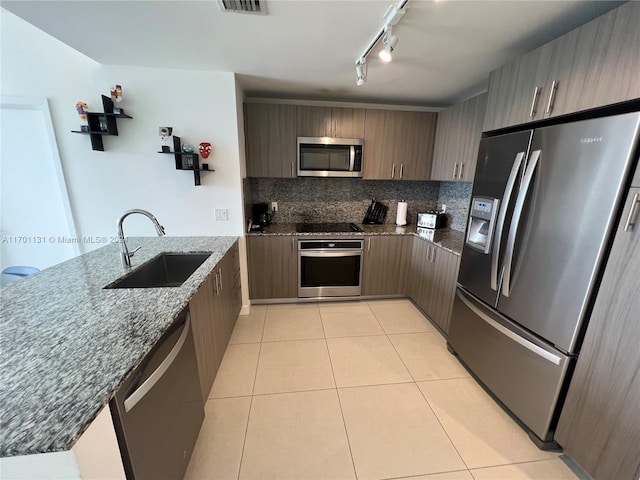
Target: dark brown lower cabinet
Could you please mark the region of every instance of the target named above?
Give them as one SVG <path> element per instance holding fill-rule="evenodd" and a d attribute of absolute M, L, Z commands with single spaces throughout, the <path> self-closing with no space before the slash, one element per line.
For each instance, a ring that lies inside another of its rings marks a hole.
<path fill-rule="evenodd" d="M 408 281 L 408 294 L 437 325 L 446 333 L 448 332 L 449 322 L 455 291 L 460 259 L 458 255 L 454 254 L 420 238 L 413 238 L 413 244 Z"/>
<path fill-rule="evenodd" d="M 640 220 L 637 215 L 640 208 L 640 188 L 631 188 L 614 241 L 567 396 L 555 435 L 556 441 L 563 446 L 565 453 L 595 479 L 637 480 L 640 476 Z"/>
<path fill-rule="evenodd" d="M 413 237 L 390 235 L 388 236 L 370 236 L 365 238 L 362 272 L 362 295 L 404 295 L 406 291 L 406 284 L 408 265 Z"/>
<path fill-rule="evenodd" d="M 241 301 L 239 285 L 239 268 L 238 247 L 236 243 L 214 269 L 191 299 L 189 304 L 202 397 L 205 402 L 216 375 L 241 307 Z M 235 288 L 234 279 L 238 275 L 238 288 Z"/>
<path fill-rule="evenodd" d="M 264 236 L 248 236 L 247 241 L 250 299 L 297 298 L 297 236 Z"/>

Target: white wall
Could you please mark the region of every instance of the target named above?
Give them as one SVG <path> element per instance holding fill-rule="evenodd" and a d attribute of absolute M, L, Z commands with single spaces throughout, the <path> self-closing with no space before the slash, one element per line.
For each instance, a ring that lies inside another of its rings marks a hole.
<path fill-rule="evenodd" d="M 117 218 L 128 208 L 150 209 L 165 227 L 168 235 L 240 235 L 244 231 L 235 74 L 229 73 L 159 69 L 125 66 L 102 66 L 6 11 L 0 13 L 1 47 L 0 87 L 2 95 L 48 97 L 75 221 L 79 236 L 115 236 Z M 117 83 L 123 85 L 124 99 L 120 105 L 135 119 L 118 119 L 119 137 L 104 137 L 105 152 L 93 152 L 87 136 L 70 133 L 80 127 L 74 104 L 79 100 L 88 103 L 91 110 L 101 111 L 100 94 L 108 94 L 110 86 Z M 202 174 L 202 186 L 194 187 L 192 172 L 175 170 L 173 156 L 156 153 L 162 144 L 157 131 L 159 126 L 172 126 L 176 135 L 196 146 L 203 140 L 213 143 L 213 152 L 207 161 L 216 172 Z M 126 235 L 153 235 L 154 231 L 147 219 L 130 217 L 125 224 Z M 214 208 L 229 209 L 229 222 L 215 222 Z M 86 251 L 102 246 L 98 244 L 80 244 L 81 250 Z"/>

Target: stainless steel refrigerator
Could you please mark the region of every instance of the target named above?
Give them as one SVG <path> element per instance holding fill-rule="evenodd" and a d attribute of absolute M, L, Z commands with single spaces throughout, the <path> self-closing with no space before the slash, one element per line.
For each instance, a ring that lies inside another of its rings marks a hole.
<path fill-rule="evenodd" d="M 551 445 L 560 405 L 568 384 L 608 251 L 608 246 L 632 169 L 637 160 L 640 131 L 640 112 L 569 123 L 485 138 L 480 143 L 466 235 L 448 339 L 449 345 L 475 375 L 530 431 L 532 439 L 541 447 Z"/>

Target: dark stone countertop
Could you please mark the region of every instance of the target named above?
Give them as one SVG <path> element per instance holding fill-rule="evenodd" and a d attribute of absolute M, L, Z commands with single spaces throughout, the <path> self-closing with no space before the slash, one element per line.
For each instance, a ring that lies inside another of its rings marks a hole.
<path fill-rule="evenodd" d="M 296 232 L 296 224 L 273 224 L 264 228 L 264 232 L 253 232 L 246 234 L 250 236 L 271 235 L 282 235 L 309 236 L 331 238 L 339 236 L 349 236 L 388 235 L 413 235 L 430 242 L 440 247 L 457 255 L 461 254 L 464 241 L 464 233 L 456 230 L 446 229 L 438 229 L 433 231 L 433 238 L 431 238 L 429 229 L 419 229 L 412 225 L 399 227 L 393 224 L 372 225 L 356 224 L 364 232 L 314 233 L 300 233 Z"/>

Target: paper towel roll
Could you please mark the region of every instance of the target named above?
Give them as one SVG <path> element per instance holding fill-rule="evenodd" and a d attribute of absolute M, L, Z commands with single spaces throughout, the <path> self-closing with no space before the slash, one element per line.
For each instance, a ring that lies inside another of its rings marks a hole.
<path fill-rule="evenodd" d="M 407 202 L 402 201 L 398 203 L 396 219 L 396 225 L 401 226 L 403 226 L 407 224 L 407 214 L 408 206 Z"/>

